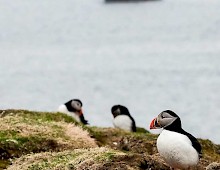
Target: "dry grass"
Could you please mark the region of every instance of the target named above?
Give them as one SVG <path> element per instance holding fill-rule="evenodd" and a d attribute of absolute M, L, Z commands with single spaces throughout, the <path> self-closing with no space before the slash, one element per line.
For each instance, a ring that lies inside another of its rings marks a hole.
<path fill-rule="evenodd" d="M 71 123 L 65 121 L 65 115 L 59 114 L 32 112 L 27 111 L 21 112 L 11 111 L 11 112 L 0 117 L 0 145 L 1 151 L 0 155 L 3 159 L 7 159 L 13 157 L 18 157 L 24 154 L 33 152 L 50 151 L 54 150 L 57 151 L 61 151 L 67 149 L 86 148 L 97 147 L 95 140 L 90 137 L 89 133 L 80 126 L 75 125 L 74 121 Z M 56 116 L 60 118 L 57 120 Z"/>
<path fill-rule="evenodd" d="M 72 123 L 68 123 L 63 121 L 59 122 L 53 121 L 47 121 L 40 119 L 33 119 L 25 117 L 22 115 L 17 114 L 19 115 L 14 114 L 16 115 L 8 115 L 4 117 L 0 118 L 1 124 L 0 123 L 0 128 L 1 132 L 10 132 L 3 137 L 10 139 L 9 138 L 16 140 L 16 138 L 22 137 L 37 136 L 54 139 L 57 139 L 58 142 L 65 143 L 69 143 L 73 142 L 75 144 L 74 142 L 81 141 L 81 145 L 78 147 L 95 147 L 96 145 L 94 139 L 91 139 L 89 133 L 85 130 L 83 130 L 80 126 L 76 126 L 76 125 Z M 9 135 L 10 133 L 14 132 L 14 137 L 13 135 Z"/>
<path fill-rule="evenodd" d="M 13 165 L 9 166 L 7 170 L 40 170 L 38 169 L 45 170 L 49 169 L 52 170 L 68 170 L 72 169 L 77 170 L 114 170 L 118 169 L 123 170 L 127 170 L 150 169 L 154 169 L 169 170 L 170 168 L 152 159 L 150 155 L 134 154 L 124 153 L 120 151 L 114 150 L 104 147 L 96 147 L 98 148 L 82 149 L 76 149 L 72 151 L 54 152 L 47 152 L 34 154 L 30 154 L 22 157 L 16 160 Z"/>
<path fill-rule="evenodd" d="M 79 126 L 77 126 L 73 124 L 69 124 L 61 122 L 62 123 L 56 123 L 56 126 L 62 127 L 64 133 L 66 137 L 69 137 L 65 140 L 64 138 L 58 138 L 58 141 L 61 143 L 70 144 L 70 141 L 73 145 L 70 146 L 73 148 L 90 148 L 97 147 L 97 145 L 94 139 L 90 137 L 90 134 L 85 130 L 84 130 Z"/>
<path fill-rule="evenodd" d="M 100 163 L 105 162 L 110 162 L 112 157 L 116 155 L 126 155 L 123 153 L 119 152 L 103 147 L 99 148 L 87 149 L 76 149 L 72 151 L 54 152 L 49 152 L 34 154 L 23 156 L 15 161 L 7 170 L 35 170 L 40 169 L 44 170 L 48 169 L 55 170 L 76 169 L 80 169 L 86 166 L 91 163 L 93 164 L 89 167 L 92 169 L 100 164 Z"/>
<path fill-rule="evenodd" d="M 26 137 L 32 135 L 36 135 L 41 134 L 41 136 L 44 136 L 49 134 L 54 135 L 53 131 L 55 131 L 52 129 L 54 125 L 46 123 L 47 122 L 37 123 L 36 123 L 30 120 L 24 119 L 23 117 L 16 115 L 14 116 L 7 116 L 0 119 L 1 120 L 1 124 L 0 127 L 1 131 L 11 131 L 18 132 L 16 133 L 20 136 Z"/>

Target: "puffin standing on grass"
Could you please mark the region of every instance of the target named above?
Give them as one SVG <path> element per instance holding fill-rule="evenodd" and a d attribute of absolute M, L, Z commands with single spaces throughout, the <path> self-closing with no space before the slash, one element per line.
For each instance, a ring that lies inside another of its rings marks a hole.
<path fill-rule="evenodd" d="M 78 122 L 80 122 L 86 125 L 87 123 L 88 125 L 88 121 L 84 119 L 84 116 L 82 110 L 82 106 L 83 106 L 82 102 L 78 99 L 73 99 L 69 101 L 64 104 L 60 105 L 58 109 L 58 112 L 61 112 L 66 114 L 72 117 Z"/>
<path fill-rule="evenodd" d="M 125 130 L 133 132 L 136 132 L 136 126 L 135 122 L 133 118 L 130 114 L 128 109 L 124 106 L 120 105 L 114 105 L 111 109 L 112 114 L 114 118 L 113 121 L 113 123 L 114 127 Z"/>
<path fill-rule="evenodd" d="M 196 166 L 199 161 L 199 159 L 201 156 L 201 146 L 197 139 L 193 136 L 187 132 L 182 129 L 181 125 L 181 121 L 178 115 L 173 112 L 174 111 L 167 110 L 160 113 L 157 118 L 153 119 L 150 125 L 150 129 L 152 129 L 163 128 L 163 129 L 157 140 L 157 148 L 159 153 L 168 164 L 173 168 L 186 169 L 190 167 Z"/>

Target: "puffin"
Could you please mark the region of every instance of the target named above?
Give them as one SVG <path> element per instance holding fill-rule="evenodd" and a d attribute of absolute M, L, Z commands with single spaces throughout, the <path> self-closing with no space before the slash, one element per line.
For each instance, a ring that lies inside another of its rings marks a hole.
<path fill-rule="evenodd" d="M 78 122 L 83 123 L 85 125 L 89 124 L 88 123 L 88 122 L 89 121 L 85 120 L 82 109 L 83 104 L 82 104 L 81 100 L 77 99 L 73 99 L 63 104 L 58 107 L 58 112 L 64 113 L 72 117 Z"/>
<path fill-rule="evenodd" d="M 113 124 L 115 128 L 117 128 L 132 132 L 136 132 L 136 126 L 135 122 L 133 118 L 130 114 L 128 109 L 124 106 L 120 105 L 114 105 L 113 107 L 112 105 L 111 111 L 114 119 L 113 120 Z"/>
<path fill-rule="evenodd" d="M 157 139 L 157 148 L 160 155 L 165 161 L 168 164 L 173 168 L 176 169 L 187 169 L 191 167 L 193 167 L 197 165 L 202 155 L 201 151 L 202 149 L 200 144 L 198 141 L 194 136 L 182 129 L 182 127 L 180 118 L 177 114 L 170 110 L 166 110 L 162 112 L 150 122 L 150 129 L 154 129 L 163 128 L 162 132 L 160 134 Z"/>

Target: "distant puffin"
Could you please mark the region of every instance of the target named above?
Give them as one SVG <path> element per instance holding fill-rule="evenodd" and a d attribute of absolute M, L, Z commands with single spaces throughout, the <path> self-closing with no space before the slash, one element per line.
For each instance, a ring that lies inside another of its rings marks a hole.
<path fill-rule="evenodd" d="M 174 113 L 174 112 L 170 110 L 167 110 L 160 113 L 157 118 L 153 119 L 150 125 L 150 129 L 164 128 L 163 129 L 157 140 L 157 148 L 159 153 L 168 164 L 173 168 L 186 169 L 193 166 L 197 165 L 198 161 L 202 154 L 201 153 L 201 146 L 197 139 L 193 136 L 187 132 L 182 129 L 181 125 L 181 121 L 178 115 Z"/>
<path fill-rule="evenodd" d="M 114 118 L 113 123 L 114 127 L 122 129 L 133 132 L 136 132 L 136 127 L 135 122 L 133 118 L 130 114 L 128 109 L 124 106 L 120 105 L 114 105 L 111 109 L 112 114 Z"/>
<path fill-rule="evenodd" d="M 84 119 L 83 113 L 82 110 L 82 106 L 83 106 L 82 102 L 78 99 L 73 99 L 69 101 L 64 104 L 60 105 L 58 109 L 59 112 L 65 113 L 70 116 L 74 118 L 77 121 L 82 123 L 86 125 L 87 123 L 88 125 L 88 121 Z"/>

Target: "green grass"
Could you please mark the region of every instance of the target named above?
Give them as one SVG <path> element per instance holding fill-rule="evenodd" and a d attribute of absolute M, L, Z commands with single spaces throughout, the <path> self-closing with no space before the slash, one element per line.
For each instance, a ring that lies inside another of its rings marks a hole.
<path fill-rule="evenodd" d="M 219 161 L 220 159 L 220 145 L 212 144 L 214 143 L 207 139 L 205 140 L 201 140 L 200 138 L 199 142 L 200 142 L 202 146 L 202 151 L 204 159 L 205 158 L 212 158 L 214 162 L 215 161 Z"/>
<path fill-rule="evenodd" d="M 0 141 L 4 141 L 8 139 L 12 139 L 16 137 L 17 136 L 19 132 L 14 130 L 3 130 L 5 131 L 0 131 Z"/>
<path fill-rule="evenodd" d="M 75 119 L 65 114 L 57 112 L 51 113 L 53 112 L 41 112 L 25 110 L 14 110 L 10 109 L 12 110 L 0 110 L 1 116 L 2 117 L 4 117 L 8 115 L 15 116 L 15 115 L 20 116 L 22 116 L 24 122 L 29 123 L 31 121 L 40 123 L 43 122 L 51 122 L 53 121 L 58 122 L 63 121 L 63 122 L 79 124 Z"/>
<path fill-rule="evenodd" d="M 109 152 L 104 153 L 96 157 L 95 156 L 95 160 L 99 162 L 101 161 L 104 162 L 102 161 L 108 162 L 112 160 L 116 154 L 117 153 L 113 152 L 109 151 Z"/>

